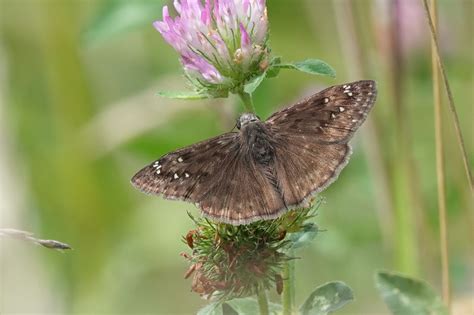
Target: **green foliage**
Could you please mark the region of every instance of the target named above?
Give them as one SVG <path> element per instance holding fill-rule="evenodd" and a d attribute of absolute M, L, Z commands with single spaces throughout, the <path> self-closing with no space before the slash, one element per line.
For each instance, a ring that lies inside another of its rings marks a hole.
<path fill-rule="evenodd" d="M 330 282 L 320 286 L 315 289 L 306 300 L 300 308 L 301 315 L 325 315 L 330 313 L 339 309 L 354 299 L 352 289 L 342 282 L 336 281 L 338 282 Z"/>
<path fill-rule="evenodd" d="M 316 59 L 307 59 L 303 61 L 290 63 L 281 63 L 281 57 L 273 57 L 266 71 L 254 77 L 244 85 L 244 90 L 246 93 L 251 94 L 255 91 L 265 78 L 272 78 L 277 77 L 281 69 L 289 69 L 296 70 L 310 74 L 317 75 L 335 77 L 336 73 L 334 69 L 328 64 L 323 61 Z"/>
<path fill-rule="evenodd" d="M 336 74 L 335 70 L 328 64 L 321 60 L 315 59 L 308 59 L 299 62 L 287 63 L 278 63 L 273 65 L 274 68 L 289 69 L 297 70 L 303 72 L 315 75 L 329 76 L 335 78 Z"/>
<path fill-rule="evenodd" d="M 98 43 L 106 40 L 114 36 L 146 26 L 151 27 L 153 21 L 158 19 L 162 7 L 166 0 L 135 0 L 131 1 L 127 0 L 108 0 L 103 8 L 94 18 L 84 31 L 83 36 L 84 41 L 88 44 Z"/>
<path fill-rule="evenodd" d="M 289 234 L 288 239 L 289 240 L 291 241 L 289 246 L 290 246 L 295 249 L 309 245 L 313 239 L 317 236 L 319 230 L 318 229 L 317 225 L 311 222 L 304 224 L 299 231 Z"/>
<path fill-rule="evenodd" d="M 264 80 L 266 76 L 266 72 L 264 72 L 259 75 L 253 78 L 247 83 L 244 86 L 244 92 L 249 93 L 247 94 L 252 94 L 263 81 Z"/>
<path fill-rule="evenodd" d="M 281 57 L 277 56 L 275 57 L 273 57 L 270 63 L 269 67 L 266 72 L 266 77 L 268 78 L 272 78 L 277 77 L 280 71 L 280 67 L 276 66 L 280 64 L 281 64 Z"/>
<path fill-rule="evenodd" d="M 376 287 L 390 310 L 395 315 L 444 315 L 449 314 L 441 299 L 430 286 L 429 284 L 424 281 L 391 272 L 378 272 L 375 277 Z"/>
<path fill-rule="evenodd" d="M 185 91 L 175 91 L 177 92 L 171 91 L 161 91 L 157 93 L 160 96 L 173 99 L 192 100 L 198 100 L 202 99 L 211 98 L 211 96 L 207 94 L 197 93 L 199 92 Z"/>
<path fill-rule="evenodd" d="M 222 304 L 223 303 L 211 303 L 201 308 L 197 313 L 197 315 L 223 315 Z"/>
<path fill-rule="evenodd" d="M 210 304 L 198 311 L 197 315 L 231 315 L 235 314 L 242 315 L 254 315 L 259 313 L 259 308 L 257 300 L 253 298 L 238 298 L 222 303 L 218 302 Z M 276 315 L 281 313 L 281 306 L 277 304 L 273 303 L 269 303 L 269 311 L 271 315 Z"/>
<path fill-rule="evenodd" d="M 202 82 L 196 82 L 196 80 L 188 76 L 185 77 L 195 86 L 201 86 L 198 92 L 172 92 L 166 91 L 157 93 L 161 96 L 178 99 L 189 99 L 187 100 L 223 97 L 228 97 L 228 91 L 235 93 L 241 93 L 242 89 L 246 93 L 250 95 L 255 92 L 262 82 L 267 78 L 272 78 L 277 77 L 281 69 L 291 69 L 315 75 L 335 77 L 336 73 L 332 67 L 323 61 L 315 59 L 308 59 L 303 61 L 291 63 L 281 63 L 281 57 L 274 57 L 265 71 L 261 72 L 255 72 L 255 75 L 249 79 L 243 81 L 243 88 L 240 86 L 235 86 L 231 88 L 223 86 L 217 88 L 214 86 L 206 85 Z"/>
<path fill-rule="evenodd" d="M 327 283 L 316 288 L 309 296 L 301 307 L 299 311 L 301 315 L 324 315 L 329 314 L 341 308 L 354 299 L 352 291 L 345 283 L 336 281 Z M 198 311 L 197 315 L 250 315 L 259 314 L 259 308 L 257 300 L 253 298 L 237 298 L 225 302 L 221 301 L 215 302 L 208 305 Z M 282 310 L 281 304 L 269 303 L 269 314 L 281 314 Z"/>

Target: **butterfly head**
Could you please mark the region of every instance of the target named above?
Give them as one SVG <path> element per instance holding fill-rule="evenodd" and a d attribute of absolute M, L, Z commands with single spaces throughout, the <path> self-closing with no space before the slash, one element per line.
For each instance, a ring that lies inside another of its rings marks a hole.
<path fill-rule="evenodd" d="M 252 113 L 245 113 L 241 115 L 237 122 L 237 127 L 239 130 L 244 127 L 250 123 L 252 123 L 260 121 L 259 117 Z"/>

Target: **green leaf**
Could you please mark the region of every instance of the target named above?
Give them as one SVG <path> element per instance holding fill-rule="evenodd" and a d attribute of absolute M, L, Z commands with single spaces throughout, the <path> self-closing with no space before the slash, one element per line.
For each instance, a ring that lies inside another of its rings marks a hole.
<path fill-rule="evenodd" d="M 266 75 L 267 78 L 273 78 L 277 77 L 279 73 L 281 68 L 279 67 L 270 66 L 267 70 Z"/>
<path fill-rule="evenodd" d="M 281 64 L 281 57 L 274 57 L 271 61 L 269 66 L 266 72 L 267 73 L 266 76 L 268 78 L 272 78 L 276 77 L 279 73 L 280 71 L 280 67 L 279 69 L 278 65 Z"/>
<path fill-rule="evenodd" d="M 313 223 L 308 223 L 303 226 L 301 231 L 289 234 L 288 238 L 291 242 L 291 247 L 293 248 L 297 248 L 305 246 L 310 244 L 311 242 L 316 236 L 318 232 L 319 231 L 317 226 Z"/>
<path fill-rule="evenodd" d="M 223 303 L 227 305 L 233 310 L 240 315 L 250 315 L 259 314 L 259 306 L 257 300 L 253 298 L 238 298 Z M 282 308 L 280 305 L 273 303 L 269 303 L 269 313 L 274 315 L 281 313 Z"/>
<path fill-rule="evenodd" d="M 346 304 L 354 299 L 352 289 L 342 282 L 337 281 L 335 282 L 330 282 L 318 287 L 313 291 L 300 308 L 301 315 L 325 315 L 342 308 Z"/>
<path fill-rule="evenodd" d="M 209 95 L 196 92 L 192 92 L 182 91 L 183 92 L 177 91 L 161 91 L 157 93 L 158 95 L 163 97 L 175 99 L 191 100 L 195 100 L 211 98 L 213 97 Z"/>
<path fill-rule="evenodd" d="M 307 73 L 317 75 L 322 75 L 326 76 L 335 77 L 336 73 L 333 68 L 323 61 L 316 59 L 308 59 L 303 61 L 291 63 L 283 63 L 272 66 L 285 69 L 292 69 L 301 71 Z"/>
<path fill-rule="evenodd" d="M 223 312 L 222 304 L 218 302 L 216 302 L 207 305 L 199 310 L 197 313 L 197 315 L 224 315 Z"/>
<path fill-rule="evenodd" d="M 83 34 L 83 38 L 86 44 L 90 44 L 102 41 L 114 36 L 143 27 L 152 27 L 152 22 L 160 18 L 161 7 L 166 3 L 166 0 L 136 0 L 132 1 L 128 0 L 109 0 L 86 28 Z"/>
<path fill-rule="evenodd" d="M 378 290 L 391 312 L 396 315 L 444 315 L 449 314 L 441 299 L 430 286 L 427 282 L 413 278 L 408 277 L 404 275 L 391 272 L 386 272 L 382 271 L 377 273 L 375 278 L 376 286 Z"/>
<path fill-rule="evenodd" d="M 244 92 L 246 92 L 248 94 L 252 94 L 262 82 L 266 76 L 266 72 L 264 72 L 261 74 L 251 79 L 244 87 Z"/>

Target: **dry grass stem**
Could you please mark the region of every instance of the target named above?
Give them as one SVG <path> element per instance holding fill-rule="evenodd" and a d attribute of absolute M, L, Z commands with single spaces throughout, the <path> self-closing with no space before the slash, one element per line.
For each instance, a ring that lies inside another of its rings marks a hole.
<path fill-rule="evenodd" d="M 467 153 L 464 141 L 460 127 L 459 120 L 452 93 L 446 73 L 443 62 L 441 58 L 439 44 L 434 23 L 430 11 L 428 4 L 428 0 L 422 0 L 425 10 L 429 26 L 432 39 L 432 44 L 442 79 L 447 93 L 448 99 L 449 108 L 454 124 L 457 139 L 461 150 L 463 163 L 470 187 L 471 193 L 471 200 L 474 192 L 474 187 L 472 175 L 469 167 Z"/>
<path fill-rule="evenodd" d="M 51 240 L 41 239 L 34 237 L 32 233 L 15 229 L 6 228 L 4 229 L 0 229 L 0 238 L 4 237 L 21 240 L 31 242 L 42 246 L 51 249 L 59 250 L 63 250 L 72 249 L 68 244 L 55 240 Z"/>

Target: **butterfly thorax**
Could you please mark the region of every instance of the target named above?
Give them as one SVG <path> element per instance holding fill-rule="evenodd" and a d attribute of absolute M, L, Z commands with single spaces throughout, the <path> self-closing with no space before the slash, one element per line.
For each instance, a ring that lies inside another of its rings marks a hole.
<path fill-rule="evenodd" d="M 245 124 L 241 127 L 240 131 L 242 136 L 241 139 L 241 144 L 246 150 L 250 157 L 251 157 L 258 163 L 262 165 L 268 166 L 273 162 L 275 154 L 274 146 L 272 142 L 272 138 L 267 127 L 261 121 L 257 119 L 256 121 L 252 121 Z"/>
<path fill-rule="evenodd" d="M 239 118 L 237 121 L 237 127 L 240 131 L 240 129 L 245 127 L 247 124 L 256 122 L 260 122 L 260 119 L 255 114 L 251 113 L 243 113 Z"/>

